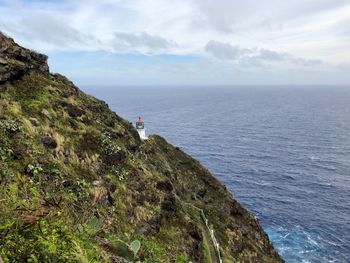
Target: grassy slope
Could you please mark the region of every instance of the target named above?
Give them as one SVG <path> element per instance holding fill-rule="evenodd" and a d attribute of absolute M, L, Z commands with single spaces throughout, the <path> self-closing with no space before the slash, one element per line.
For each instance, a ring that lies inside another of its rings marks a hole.
<path fill-rule="evenodd" d="M 4 262 L 123 262 L 123 260 L 149 262 L 214 262 L 213 246 L 199 212 L 198 208 L 204 210 L 220 244 L 224 262 L 282 262 L 256 219 L 237 203 L 226 189 L 198 162 L 157 135 L 142 143 L 132 125 L 109 110 L 105 103 L 83 93 L 64 77 L 47 71 L 43 57 L 36 58 L 35 53 L 20 47 L 0 33 L 1 57 L 7 61 L 6 68 L 0 69 L 0 75 L 9 70 L 16 73 L 2 78 L 0 93 L 0 254 Z M 141 249 L 135 256 L 127 245 L 136 239 L 141 241 Z"/>

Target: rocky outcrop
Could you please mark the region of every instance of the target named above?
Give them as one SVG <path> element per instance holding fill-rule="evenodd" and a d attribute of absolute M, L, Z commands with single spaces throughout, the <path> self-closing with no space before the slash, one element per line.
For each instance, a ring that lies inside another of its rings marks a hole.
<path fill-rule="evenodd" d="M 48 57 L 28 49 L 21 47 L 14 42 L 14 40 L 6 36 L 0 31 L 0 84 L 9 81 L 17 79 L 30 70 L 34 69 L 39 71 L 43 73 L 48 73 L 49 71 L 47 61 Z"/>
<path fill-rule="evenodd" d="M 55 149 L 57 147 L 57 143 L 55 139 L 50 136 L 44 136 L 41 138 L 41 142 L 44 143 L 42 144 L 48 148 Z"/>

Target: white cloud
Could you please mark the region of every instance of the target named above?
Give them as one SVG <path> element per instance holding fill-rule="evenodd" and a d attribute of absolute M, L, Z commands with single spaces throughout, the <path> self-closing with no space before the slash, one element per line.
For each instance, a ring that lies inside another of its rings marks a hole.
<path fill-rule="evenodd" d="M 289 2 L 274 0 L 261 1 L 253 0 L 240 1 L 236 0 L 179 0 L 171 3 L 165 0 L 123 0 L 79 1 L 75 0 L 55 1 L 30 1 L 18 0 L 0 4 L 1 20 L 1 28 L 16 38 L 25 39 L 26 44 L 31 45 L 34 41 L 36 48 L 44 50 L 61 49 L 88 50 L 94 49 L 119 50 L 126 48 L 131 51 L 133 45 L 138 53 L 142 42 L 145 52 L 153 52 L 158 53 L 160 49 L 171 53 L 182 54 L 199 52 L 202 47 L 212 39 L 223 43 L 227 42 L 239 47 L 248 48 L 254 46 L 262 49 L 273 50 L 280 50 L 298 57 L 307 57 L 311 59 L 322 59 L 333 60 L 333 55 L 325 49 L 324 45 L 337 47 L 346 41 L 343 36 L 349 36 L 347 28 L 350 12 L 350 6 L 348 0 L 335 0 L 311 1 L 296 0 Z M 339 58 L 334 55 L 334 60 L 340 63 Z M 334 41 L 325 43 L 329 39 Z"/>
<path fill-rule="evenodd" d="M 285 60 L 289 58 L 289 55 L 285 53 L 281 53 L 274 51 L 265 49 L 261 49 L 259 52 L 259 55 L 257 56 L 260 60 L 275 61 L 277 61 L 276 62 Z"/>
<path fill-rule="evenodd" d="M 224 43 L 217 41 L 212 40 L 207 43 L 205 47 L 205 51 L 209 53 L 216 58 L 224 60 L 237 60 L 243 56 L 248 55 L 246 54 L 252 53 L 252 50 L 247 49 L 243 49 L 237 46 L 234 46 L 228 43 Z"/>
<path fill-rule="evenodd" d="M 324 63 L 320 60 L 299 58 L 287 53 L 279 52 L 271 50 L 266 49 L 250 48 L 241 48 L 238 46 L 234 46 L 229 43 L 225 43 L 217 41 L 212 40 L 207 43 L 204 50 L 214 58 L 220 60 L 233 62 L 242 66 L 249 67 L 256 67 L 271 66 L 271 64 L 287 66 L 287 65 L 292 66 L 312 67 L 321 65 Z"/>
<path fill-rule="evenodd" d="M 146 53 L 150 53 L 165 52 L 176 45 L 176 43 L 168 40 L 159 36 L 149 34 L 145 32 L 140 33 L 136 34 L 123 32 L 114 33 L 114 38 L 111 42 L 111 46 L 113 51 L 118 52 L 129 52 L 138 51 Z"/>
<path fill-rule="evenodd" d="M 241 68 L 234 68 L 235 75 L 247 71 L 251 73 L 254 67 L 256 76 L 262 76 L 262 68 L 278 71 L 288 71 L 291 67 L 306 72 L 306 68 L 313 70 L 317 68 L 336 68 L 340 64 L 346 64 L 350 59 L 349 36 L 348 22 L 350 18 L 350 4 L 348 0 L 295 0 L 291 1 L 269 0 L 264 1 L 256 0 L 179 0 L 170 2 L 166 0 L 73 0 L 51 1 L 0 0 L 0 28 L 13 37 L 23 45 L 44 52 L 55 52 L 78 51 L 82 52 L 105 51 L 112 53 L 129 53 L 151 55 L 167 54 L 184 56 L 211 57 L 211 69 L 217 66 L 216 72 L 224 72 L 227 76 L 235 63 Z"/>
<path fill-rule="evenodd" d="M 19 21 L 19 23 L 11 24 L 9 26 L 9 30 L 14 31 L 18 35 L 30 41 L 49 44 L 55 47 L 57 46 L 62 47 L 73 47 L 79 45 L 88 45 L 90 40 L 91 41 L 95 38 L 83 32 L 81 32 L 67 24 L 62 22 L 54 17 L 43 14 L 44 15 L 36 16 L 26 17 Z"/>

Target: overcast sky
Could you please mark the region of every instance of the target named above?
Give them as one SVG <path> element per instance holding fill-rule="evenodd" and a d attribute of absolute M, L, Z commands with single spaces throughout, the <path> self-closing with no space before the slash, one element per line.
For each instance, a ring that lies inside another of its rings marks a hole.
<path fill-rule="evenodd" d="M 63 73 L 80 85 L 183 85 L 298 84 L 350 84 L 350 0 L 194 0 L 80 0 L 0 0 L 0 29 L 12 37 L 22 45 L 49 55 L 49 63 L 52 71 Z"/>

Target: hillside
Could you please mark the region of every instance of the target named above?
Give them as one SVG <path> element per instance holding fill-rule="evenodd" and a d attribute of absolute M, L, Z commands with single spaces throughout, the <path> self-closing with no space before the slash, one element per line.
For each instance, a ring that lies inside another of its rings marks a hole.
<path fill-rule="evenodd" d="M 7 262 L 203 262 L 219 262 L 217 252 L 208 230 L 213 228 L 223 262 L 283 262 L 271 244 L 256 218 L 235 201 L 230 193 L 198 162 L 179 149 L 169 144 L 160 136 L 152 136 L 142 143 L 132 124 L 112 112 L 106 103 L 84 93 L 62 75 L 49 73 L 46 56 L 18 46 L 12 39 L 0 33 L 0 249 L 0 261 Z M 208 228 L 204 218 L 208 219 Z"/>

